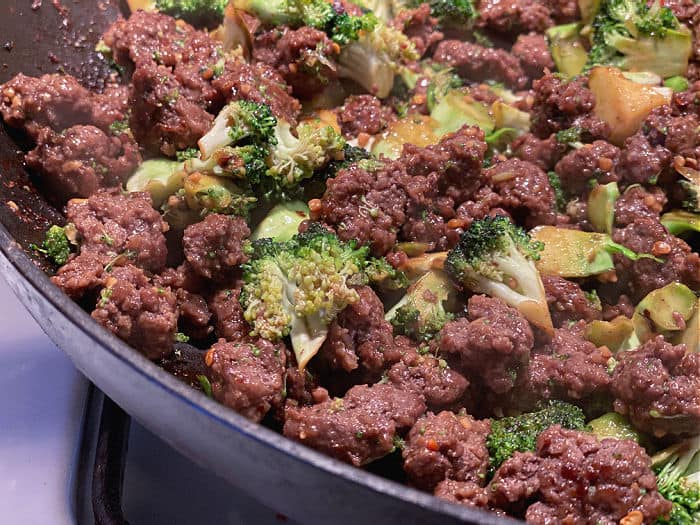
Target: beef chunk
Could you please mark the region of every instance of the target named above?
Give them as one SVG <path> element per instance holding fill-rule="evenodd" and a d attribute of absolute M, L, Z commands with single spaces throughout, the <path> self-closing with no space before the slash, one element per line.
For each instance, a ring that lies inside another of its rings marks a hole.
<path fill-rule="evenodd" d="M 640 131 L 625 140 L 624 144 L 616 170 L 621 180 L 626 184 L 647 183 L 654 181 L 671 162 L 672 156 L 670 152 L 661 145 L 655 145 L 650 143 L 645 135 Z"/>
<path fill-rule="evenodd" d="M 672 505 L 657 492 L 655 475 L 650 467 L 651 460 L 642 447 L 630 440 L 605 439 L 600 442 L 590 433 L 564 429 L 557 425 L 549 428 L 538 437 L 536 453 L 518 453 L 502 464 L 487 489 L 491 504 L 514 512 L 526 507 L 525 517 L 528 523 L 538 524 L 557 523 L 596 523 L 615 524 L 632 511 L 640 511 L 645 524 L 653 524 L 656 519 L 668 513 Z"/>
<path fill-rule="evenodd" d="M 534 100 L 532 110 L 532 132 L 538 137 L 544 139 L 557 132 L 582 123 L 577 121 L 584 117 L 588 117 L 592 111 L 595 104 L 593 93 L 586 86 L 587 78 L 579 77 L 569 81 L 565 81 L 550 73 L 533 82 Z M 593 132 L 589 129 L 589 133 Z"/>
<path fill-rule="evenodd" d="M 507 305 L 500 300 L 481 295 L 475 295 L 470 298 L 468 304 L 468 319 L 463 318 L 447 323 L 440 333 L 440 351 L 455 358 L 471 382 L 476 382 L 497 393 L 504 393 L 512 389 L 520 372 L 527 364 L 534 340 L 532 331 L 527 321 L 517 310 Z"/>
<path fill-rule="evenodd" d="M 308 26 L 304 26 L 298 29 L 291 29 L 282 26 L 256 34 L 253 51 L 253 59 L 264 63 L 275 69 L 291 87 L 295 96 L 304 99 L 308 99 L 321 92 L 329 83 L 337 78 L 336 66 L 334 60 L 338 56 L 339 46 L 330 40 L 324 32 Z"/>
<path fill-rule="evenodd" d="M 697 434 L 700 427 L 700 354 L 687 349 L 685 345 L 672 345 L 664 340 L 662 336 L 657 336 L 634 351 L 618 354 L 619 361 L 613 374 L 612 391 L 615 398 L 615 410 L 628 416 L 634 425 L 644 431 L 660 436 L 667 434 Z"/>
<path fill-rule="evenodd" d="M 580 148 L 572 150 L 561 159 L 555 166 L 555 171 L 561 180 L 563 189 L 571 196 L 582 196 L 590 187 L 590 180 L 594 179 L 602 184 L 617 181 L 617 175 L 613 172 L 620 155 L 620 151 L 617 147 L 603 140 L 598 140 L 590 144 L 586 144 Z"/>
<path fill-rule="evenodd" d="M 395 450 L 394 439 L 400 432 L 409 429 L 426 409 L 420 395 L 410 392 L 400 390 L 390 384 L 376 384 L 371 386 L 361 385 L 351 388 L 343 398 L 327 399 L 313 406 L 301 407 L 288 403 L 285 410 L 284 435 L 336 458 L 356 466 L 364 465 Z"/>
<path fill-rule="evenodd" d="M 646 188 L 642 186 L 634 186 L 627 189 L 615 202 L 615 225 L 622 227 L 627 226 L 639 218 L 648 218 L 654 220 L 658 220 L 661 213 L 667 202 L 667 198 L 663 190 L 657 187 L 652 187 Z"/>
<path fill-rule="evenodd" d="M 436 18 L 430 16 L 431 9 L 429 4 L 422 4 L 414 9 L 402 9 L 391 22 L 392 26 L 401 31 L 412 41 L 418 53 L 422 56 L 431 48 L 443 39 L 444 34 L 437 30 L 438 22 Z"/>
<path fill-rule="evenodd" d="M 212 315 L 208 307 L 207 302 L 203 296 L 186 290 L 182 288 L 174 290 L 177 300 L 179 314 L 178 325 L 179 331 L 194 339 L 201 340 L 206 338 L 213 332 L 213 328 L 210 323 Z"/>
<path fill-rule="evenodd" d="M 70 297 L 74 299 L 79 299 L 87 292 L 95 289 L 103 285 L 104 279 L 104 266 L 107 264 L 109 257 L 99 253 L 87 250 L 72 258 L 57 271 L 55 275 L 51 277 L 51 281 Z"/>
<path fill-rule="evenodd" d="M 557 24 L 563 24 L 573 22 L 581 18 L 579 10 L 578 2 L 574 0 L 548 0 L 544 3 L 551 9 L 552 17 Z"/>
<path fill-rule="evenodd" d="M 456 210 L 456 216 L 459 221 L 458 225 L 462 230 L 468 228 L 474 220 L 479 220 L 489 216 L 495 216 L 499 215 L 509 217 L 509 213 L 501 207 L 502 199 L 500 195 L 496 193 L 488 186 L 484 186 L 477 191 L 472 200 L 468 200 L 462 203 Z"/>
<path fill-rule="evenodd" d="M 662 259 L 661 263 L 649 258 L 642 258 L 634 262 L 622 256 L 615 256 L 618 284 L 622 291 L 626 293 L 636 302 L 652 291 L 675 281 L 683 282 L 693 289 L 700 288 L 700 257 L 681 239 L 670 234 L 661 223 L 656 220 L 642 217 L 623 228 L 615 230 L 613 234 L 614 241 L 620 243 L 638 253 L 652 254 Z"/>
<path fill-rule="evenodd" d="M 25 156 L 27 165 L 41 174 L 41 182 L 47 194 L 54 201 L 61 204 L 74 197 L 88 197 L 102 188 L 120 186 L 141 162 L 141 157 L 137 145 L 125 135 L 118 137 L 108 135 L 97 127 L 92 126 L 76 125 L 59 134 L 48 128 L 40 132 L 37 138 L 37 146 Z"/>
<path fill-rule="evenodd" d="M 258 339 L 247 342 L 228 342 L 222 339 L 209 349 L 205 355 L 205 362 L 207 366 L 214 399 L 227 406 L 249 419 L 260 422 L 272 407 L 280 406 L 284 398 L 284 380 L 286 355 L 284 345 L 276 345 L 264 339 Z"/>
<path fill-rule="evenodd" d="M 244 318 L 243 310 L 239 302 L 240 289 L 235 288 L 233 289 L 226 289 L 218 291 L 209 301 L 209 308 L 213 315 L 214 319 L 215 331 L 218 337 L 231 341 L 245 340 L 248 336 L 251 330 Z"/>
<path fill-rule="evenodd" d="M 528 383 L 540 399 L 560 399 L 576 402 L 594 395 L 601 396 L 607 392 L 610 382 L 610 376 L 607 368 L 611 353 L 605 347 L 599 348 L 583 338 L 584 322 L 580 321 L 572 327 L 555 329 L 555 335 L 549 343 L 540 348 L 532 355 L 528 372 Z"/>
<path fill-rule="evenodd" d="M 491 429 L 489 420 L 477 421 L 470 416 L 444 411 L 436 415 L 429 413 L 418 420 L 409 432 L 403 452 L 404 468 L 412 484 L 424 490 L 432 490 L 442 481 L 446 479 L 463 482 L 468 481 L 479 485 L 483 483 L 489 463 L 489 455 L 486 445 L 486 438 Z"/>
<path fill-rule="evenodd" d="M 125 259 L 146 270 L 157 271 L 165 266 L 167 251 L 164 233 L 168 228 L 158 212 L 152 208 L 150 193 L 142 192 L 123 194 L 118 188 L 99 191 L 87 199 L 77 199 L 69 201 L 66 210 L 67 220 L 75 225 L 78 232 L 82 251 L 92 251 L 113 257 L 122 256 L 113 264 L 119 264 Z"/>
<path fill-rule="evenodd" d="M 555 65 L 550 53 L 549 48 L 544 36 L 539 33 L 533 32 L 519 35 L 510 52 L 520 60 L 522 66 L 527 76 L 533 80 L 539 78 L 543 75 L 545 70 L 549 70 L 554 69 Z"/>
<path fill-rule="evenodd" d="M 691 114 L 677 116 L 673 114 L 673 108 L 669 105 L 663 105 L 652 110 L 643 124 L 641 130 L 647 138 L 651 144 L 663 146 L 674 155 L 695 159 L 700 139 L 697 132 L 700 123 L 695 115 Z"/>
<path fill-rule="evenodd" d="M 110 331 L 150 359 L 158 359 L 166 357 L 172 352 L 178 317 L 176 296 L 169 289 L 155 286 L 141 269 L 131 265 L 114 268 L 104 279 L 105 286 L 102 290 L 92 317 Z"/>
<path fill-rule="evenodd" d="M 601 319 L 601 306 L 592 302 L 578 284 L 557 276 L 542 275 L 542 279 L 545 290 L 548 305 L 554 326 L 558 328 L 566 327 L 570 321 L 583 320 L 587 323 L 593 320 Z"/>
<path fill-rule="evenodd" d="M 554 169 L 555 165 L 564 154 L 566 150 L 566 146 L 559 143 L 554 134 L 545 139 L 540 139 L 531 133 L 527 133 L 513 141 L 511 147 L 516 157 L 536 165 L 542 170 L 547 171 Z"/>
<path fill-rule="evenodd" d="M 457 40 L 444 40 L 438 44 L 433 57 L 434 61 L 454 68 L 457 73 L 466 80 L 478 82 L 488 80 L 493 80 L 502 82 L 513 88 L 522 89 L 527 85 L 528 79 L 517 57 L 502 49 L 487 48 L 473 43 Z M 506 5 L 502 2 L 494 2 L 493 5 Z"/>
<path fill-rule="evenodd" d="M 401 359 L 401 350 L 394 342 L 391 325 L 384 318 L 384 308 L 381 301 L 369 286 L 357 287 L 359 300 L 345 308 L 330 325 L 327 337 L 316 358 L 331 370 L 342 370 L 346 372 L 358 371 L 362 379 L 375 382 L 387 367 Z"/>
<path fill-rule="evenodd" d="M 396 116 L 391 108 L 382 104 L 380 100 L 372 95 L 352 95 L 346 99 L 343 105 L 338 112 L 338 120 L 342 130 L 343 135 L 353 138 L 362 133 L 370 135 L 376 135 L 385 129 L 388 124 L 396 119 Z"/>
<path fill-rule="evenodd" d="M 289 123 L 293 128 L 296 124 L 301 105 L 298 100 L 290 95 L 291 90 L 277 71 L 266 64 L 260 62 L 251 64 L 241 61 L 227 61 L 223 74 L 212 82 L 213 85 L 224 99 L 228 102 L 235 100 L 248 100 L 254 102 L 267 104 L 276 117 Z"/>
<path fill-rule="evenodd" d="M 36 140 L 45 127 L 58 132 L 79 124 L 89 124 L 98 127 L 104 131 L 108 131 L 111 124 L 126 118 L 126 108 L 123 89 L 115 88 L 108 88 L 104 95 L 93 94 L 81 85 L 73 76 L 54 74 L 46 75 L 36 78 L 20 74 L 0 87 L 0 111 L 6 123 L 10 126 L 24 129 L 29 136 Z"/>
<path fill-rule="evenodd" d="M 519 159 L 510 159 L 496 164 L 484 172 L 484 178 L 491 181 L 495 192 L 501 197 L 500 206 L 507 210 L 517 223 L 522 224 L 529 228 L 542 224 L 556 224 L 557 219 L 555 202 L 556 198 L 546 173 L 535 165 Z"/>
<path fill-rule="evenodd" d="M 210 214 L 202 221 L 189 226 L 184 230 L 183 245 L 186 259 L 196 273 L 204 277 L 218 281 L 224 281 L 233 275 L 238 265 L 246 262 L 247 258 L 243 251 L 243 241 L 250 235 L 250 231 L 244 219 L 218 214 Z"/>
<path fill-rule="evenodd" d="M 488 29 L 511 35 L 515 33 L 532 31 L 542 33 L 549 27 L 553 26 L 552 13 L 549 7 L 546 3 L 535 0 L 514 0 L 506 2 L 495 0 L 482 0 L 479 5 L 479 25 Z"/>
<path fill-rule="evenodd" d="M 445 500 L 471 507 L 484 508 L 488 508 L 488 494 L 485 488 L 476 483 L 469 481 L 456 481 L 449 479 L 445 479 L 436 486 L 434 491 L 434 495 Z"/>
<path fill-rule="evenodd" d="M 135 137 L 140 144 L 154 153 L 160 153 L 170 156 L 175 156 L 176 151 L 196 146 L 198 140 L 210 129 L 214 117 L 199 104 L 185 97 L 181 91 L 181 86 L 173 74 L 167 67 L 151 62 L 146 62 L 139 66 L 133 74 L 131 100 L 133 110 L 130 120 L 130 125 Z"/>
<path fill-rule="evenodd" d="M 430 354 L 422 355 L 412 349 L 405 352 L 401 360 L 390 368 L 387 375 L 389 382 L 404 390 L 409 390 L 421 394 L 425 398 L 428 409 L 435 411 L 446 409 L 456 406 L 462 397 L 469 383 L 461 374 L 450 368 L 444 360 L 440 360 Z"/>

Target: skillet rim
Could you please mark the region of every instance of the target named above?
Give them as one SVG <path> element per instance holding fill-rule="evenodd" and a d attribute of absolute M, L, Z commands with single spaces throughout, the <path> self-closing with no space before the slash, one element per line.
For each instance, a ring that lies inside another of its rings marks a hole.
<path fill-rule="evenodd" d="M 11 235 L 0 216 L 0 252 L 34 291 L 53 306 L 76 328 L 93 340 L 100 351 L 107 351 L 129 368 L 162 390 L 169 396 L 189 405 L 217 424 L 239 433 L 265 447 L 274 449 L 306 465 L 383 495 L 469 523 L 484 525 L 502 525 L 523 523 L 511 517 L 504 517 L 482 509 L 468 507 L 440 499 L 433 495 L 345 463 L 292 440 L 281 434 L 249 420 L 186 384 L 151 361 L 102 327 L 82 308 L 51 282 L 48 275 L 38 267 Z"/>

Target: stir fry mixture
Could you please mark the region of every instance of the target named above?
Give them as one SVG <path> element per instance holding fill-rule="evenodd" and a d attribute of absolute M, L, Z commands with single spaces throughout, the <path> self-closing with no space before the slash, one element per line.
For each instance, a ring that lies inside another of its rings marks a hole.
<path fill-rule="evenodd" d="M 34 252 L 57 265 L 52 281 L 112 333 L 224 405 L 303 444 L 358 467 L 402 472 L 393 476 L 446 500 L 541 524 L 691 524 L 700 522 L 700 306 L 700 258 L 696 250 L 700 219 L 700 7 L 691 0 L 429 0 L 332 0 L 151 0 L 107 29 L 95 51 L 114 68 L 103 92 L 90 91 L 69 75 L 17 76 L 0 87 L 0 111 L 6 125 L 21 130 L 34 143 L 25 160 L 47 198 L 65 212 L 65 224 L 52 226 Z"/>

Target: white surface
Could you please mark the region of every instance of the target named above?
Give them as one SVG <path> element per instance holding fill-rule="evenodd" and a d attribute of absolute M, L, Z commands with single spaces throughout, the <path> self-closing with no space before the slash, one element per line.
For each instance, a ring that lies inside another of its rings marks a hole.
<path fill-rule="evenodd" d="M 74 514 L 70 497 L 74 464 L 80 437 L 87 383 L 73 367 L 67 356 L 54 346 L 19 302 L 0 274 L 0 522 L 26 525 L 65 524 L 74 523 Z"/>

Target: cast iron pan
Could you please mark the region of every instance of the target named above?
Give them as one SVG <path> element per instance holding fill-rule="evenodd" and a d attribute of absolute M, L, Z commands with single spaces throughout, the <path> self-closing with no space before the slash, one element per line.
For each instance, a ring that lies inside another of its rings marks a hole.
<path fill-rule="evenodd" d="M 439 523 L 443 525 L 461 523 L 495 524 L 516 523 L 488 513 L 454 505 L 369 472 L 356 469 L 301 446 L 264 427 L 251 422 L 207 398 L 146 359 L 97 325 L 88 314 L 51 284 L 41 261 L 33 258 L 29 244 L 40 242 L 44 231 L 50 224 L 64 222 L 59 210 L 52 207 L 35 188 L 34 180 L 23 164 L 23 150 L 30 146 L 19 133 L 4 127 L 0 131 L 0 269 L 19 298 L 50 337 L 69 355 L 78 368 L 126 411 L 181 452 L 287 516 L 305 524 L 410 523 Z M 0 16 L 0 84 L 21 72 L 33 76 L 62 71 L 78 77 L 87 87 L 99 89 L 109 69 L 93 50 L 100 33 L 127 7 L 116 0 L 2 0 Z M 393 466 L 379 464 L 374 471 Z M 17 350 L 31 352 L 31 347 Z"/>

